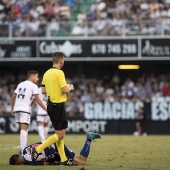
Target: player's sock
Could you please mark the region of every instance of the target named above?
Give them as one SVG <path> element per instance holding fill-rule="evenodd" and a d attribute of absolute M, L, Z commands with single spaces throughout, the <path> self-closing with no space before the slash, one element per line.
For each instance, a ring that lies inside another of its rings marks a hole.
<path fill-rule="evenodd" d="M 20 133 L 20 149 L 22 150 L 26 147 L 27 141 L 28 132 L 26 130 L 22 130 L 21 128 Z"/>
<path fill-rule="evenodd" d="M 64 145 L 64 148 L 66 156 L 70 159 L 73 160 L 75 156 L 75 153 L 72 151 L 68 149 L 66 145 Z"/>
<path fill-rule="evenodd" d="M 80 153 L 80 155 L 85 156 L 83 157 L 88 157 L 90 150 L 91 141 L 86 140 L 86 141 L 83 148 L 82 149 Z"/>
<path fill-rule="evenodd" d="M 49 146 L 53 144 L 58 141 L 59 141 L 59 139 L 57 135 L 55 134 L 53 135 L 52 135 L 48 138 L 46 139 L 48 140 L 46 140 L 40 145 L 36 148 L 36 151 L 38 154 L 43 150 Z"/>
<path fill-rule="evenodd" d="M 61 141 L 56 142 L 56 143 L 59 153 L 61 160 L 61 162 L 63 162 L 67 160 L 67 158 L 65 154 L 64 147 L 64 139 L 59 140 Z"/>
<path fill-rule="evenodd" d="M 91 142 L 92 140 L 91 139 L 87 139 L 87 141 Z"/>
<path fill-rule="evenodd" d="M 26 146 L 24 148 L 27 146 L 28 138 L 28 133 L 29 129 L 27 129 L 26 134 Z"/>
<path fill-rule="evenodd" d="M 44 127 L 42 126 L 38 126 L 38 133 L 41 139 L 41 141 L 44 141 L 45 140 L 44 131 Z"/>
<path fill-rule="evenodd" d="M 26 132 L 26 143 L 24 149 L 27 145 L 28 137 L 28 133 L 29 129 L 27 129 Z"/>
<path fill-rule="evenodd" d="M 44 132 L 45 140 L 47 138 L 48 134 L 49 127 L 48 129 L 48 127 L 44 127 Z"/>

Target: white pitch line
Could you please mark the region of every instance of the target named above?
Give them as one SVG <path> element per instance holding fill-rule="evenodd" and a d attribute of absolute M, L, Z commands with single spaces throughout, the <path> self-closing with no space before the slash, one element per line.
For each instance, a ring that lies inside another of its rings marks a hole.
<path fill-rule="evenodd" d="M 20 147 L 21 146 L 17 146 L 6 144 L 8 145 L 0 145 L 1 149 L 19 149 Z"/>

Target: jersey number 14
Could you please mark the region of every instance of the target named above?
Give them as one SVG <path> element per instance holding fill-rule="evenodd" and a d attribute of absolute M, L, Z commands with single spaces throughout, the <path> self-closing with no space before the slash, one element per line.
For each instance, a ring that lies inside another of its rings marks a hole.
<path fill-rule="evenodd" d="M 19 91 L 18 98 L 22 97 L 23 100 L 25 96 L 25 94 L 26 88 L 22 89 L 23 88 L 19 88 Z"/>

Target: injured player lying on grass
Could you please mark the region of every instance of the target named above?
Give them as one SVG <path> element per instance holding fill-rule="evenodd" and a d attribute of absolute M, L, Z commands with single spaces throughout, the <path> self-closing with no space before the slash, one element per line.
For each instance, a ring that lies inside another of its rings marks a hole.
<path fill-rule="evenodd" d="M 73 151 L 69 150 L 66 145 L 64 147 L 67 158 L 68 156 L 69 162 L 69 166 L 72 165 L 82 165 L 86 164 L 87 158 L 89 154 L 90 150 L 91 141 L 102 137 L 100 134 L 91 132 L 87 132 L 86 134 L 87 138 L 83 147 L 80 153 L 80 155 L 76 155 Z M 39 156 L 36 161 L 36 165 L 60 165 L 60 157 L 57 148 L 56 144 L 54 144 L 44 149 L 39 155 Z M 24 148 L 23 152 L 21 155 L 15 154 L 10 157 L 9 162 L 10 165 L 34 165 L 31 158 L 31 149 L 36 147 L 42 143 L 43 142 L 39 142 L 28 146 Z"/>

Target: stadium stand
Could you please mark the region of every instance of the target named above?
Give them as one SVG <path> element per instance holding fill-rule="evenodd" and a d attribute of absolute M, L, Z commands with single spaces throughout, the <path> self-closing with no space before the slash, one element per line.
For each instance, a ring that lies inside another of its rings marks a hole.
<path fill-rule="evenodd" d="M 170 34 L 170 0 L 139 0 L 135 1 L 131 0 L 65 0 L 41 0 L 37 1 L 29 0 L 2 0 L 0 3 L 0 37 L 34 37 L 41 36 L 39 37 L 52 36 L 111 36 L 109 35 L 116 36 L 141 35 L 161 35 Z"/>

